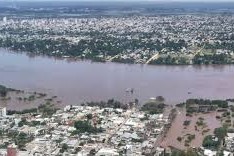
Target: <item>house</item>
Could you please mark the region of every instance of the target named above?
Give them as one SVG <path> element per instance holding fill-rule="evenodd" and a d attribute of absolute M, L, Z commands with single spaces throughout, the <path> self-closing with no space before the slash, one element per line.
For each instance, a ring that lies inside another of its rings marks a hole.
<path fill-rule="evenodd" d="M 116 149 L 103 148 L 99 150 L 96 154 L 96 156 L 119 156 L 119 154 Z"/>
<path fill-rule="evenodd" d="M 217 152 L 216 151 L 208 150 L 210 149 L 205 149 L 204 151 L 204 155 L 207 156 L 216 156 Z"/>

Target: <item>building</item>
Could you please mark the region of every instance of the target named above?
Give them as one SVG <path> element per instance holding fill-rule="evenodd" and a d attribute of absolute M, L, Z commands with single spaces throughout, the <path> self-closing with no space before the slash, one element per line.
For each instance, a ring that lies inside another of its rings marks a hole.
<path fill-rule="evenodd" d="M 225 137 L 225 146 L 228 151 L 234 152 L 234 133 L 227 133 L 227 137 Z"/>
<path fill-rule="evenodd" d="M 116 151 L 118 150 L 113 149 L 103 148 L 99 150 L 96 154 L 96 156 L 104 156 L 102 155 L 109 156 L 117 156 L 120 154 Z"/>
<path fill-rule="evenodd" d="M 0 117 L 6 117 L 7 114 L 6 107 L 0 107 Z"/>
<path fill-rule="evenodd" d="M 6 23 L 7 21 L 7 17 L 3 17 L 3 22 Z"/>
<path fill-rule="evenodd" d="M 216 156 L 218 154 L 216 153 L 218 152 L 207 149 L 205 149 L 204 151 L 204 155 L 207 156 Z"/>
<path fill-rule="evenodd" d="M 7 149 L 7 156 L 17 156 L 17 146 L 15 145 L 9 145 Z"/>

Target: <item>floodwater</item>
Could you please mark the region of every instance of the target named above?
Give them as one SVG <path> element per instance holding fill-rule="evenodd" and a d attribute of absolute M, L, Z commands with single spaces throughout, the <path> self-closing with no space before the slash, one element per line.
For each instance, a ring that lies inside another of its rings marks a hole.
<path fill-rule="evenodd" d="M 194 117 L 187 117 L 186 115 L 186 111 L 183 107 L 183 109 L 178 108 L 178 113 L 176 117 L 172 123 L 172 125 L 165 137 L 162 141 L 160 145 L 161 146 L 165 148 L 168 147 L 172 147 L 183 150 L 187 150 L 185 149 L 189 148 L 185 146 L 185 140 L 187 139 L 187 135 L 189 134 L 191 135 L 195 135 L 195 138 L 189 143 L 190 147 L 194 147 L 197 148 L 201 147 L 204 138 L 208 135 L 212 135 L 215 129 L 222 126 L 220 121 L 216 118 L 216 116 L 220 116 L 220 113 L 216 112 L 212 112 L 205 114 L 199 113 L 192 116 Z M 195 129 L 196 123 L 200 119 L 198 118 L 202 118 L 204 119 L 205 127 L 198 127 L 197 125 L 197 130 Z M 183 126 L 184 121 L 190 121 L 190 124 L 187 126 Z M 182 141 L 178 141 L 177 139 L 178 137 L 182 137 Z M 206 131 L 207 129 L 207 132 L 203 132 Z"/>
<path fill-rule="evenodd" d="M 114 98 L 123 102 L 127 101 L 130 99 L 138 98 L 142 103 L 151 97 L 155 97 L 160 95 L 166 98 L 167 103 L 172 104 L 176 104 L 192 97 L 201 98 L 224 99 L 234 97 L 234 65 L 210 66 L 163 66 L 139 65 L 134 65 L 111 63 L 94 63 L 87 61 L 73 61 L 61 60 L 41 56 L 35 57 L 29 57 L 24 53 L 14 53 L 0 48 L 0 84 L 13 88 L 29 91 L 43 92 L 52 95 L 57 95 L 62 101 L 64 105 L 71 104 L 78 104 L 85 101 L 99 101 Z M 127 88 L 133 88 L 134 90 L 133 94 L 125 92 Z M 187 93 L 191 91 L 191 95 Z"/>

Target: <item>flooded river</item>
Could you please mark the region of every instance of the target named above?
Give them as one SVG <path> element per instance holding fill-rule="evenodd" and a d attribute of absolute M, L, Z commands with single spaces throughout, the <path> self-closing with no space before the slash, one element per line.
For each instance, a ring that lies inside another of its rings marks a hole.
<path fill-rule="evenodd" d="M 49 58 L 40 56 L 36 57 L 29 57 L 25 54 L 14 53 L 0 48 L 0 84 L 10 87 L 23 90 L 44 92 L 52 95 L 56 95 L 62 99 L 64 105 L 69 104 L 79 104 L 80 102 L 96 100 L 105 100 L 110 98 L 114 98 L 123 101 L 127 101 L 130 99 L 138 98 L 142 102 L 152 97 L 160 95 L 164 96 L 167 102 L 172 104 L 180 102 L 192 97 L 219 99 L 230 98 L 234 98 L 234 65 L 210 66 L 161 66 L 139 65 L 134 65 L 110 63 L 94 63 L 87 61 L 77 61 L 57 60 L 53 58 Z M 126 88 L 134 88 L 133 94 L 126 92 Z M 187 93 L 191 91 L 191 95 Z"/>

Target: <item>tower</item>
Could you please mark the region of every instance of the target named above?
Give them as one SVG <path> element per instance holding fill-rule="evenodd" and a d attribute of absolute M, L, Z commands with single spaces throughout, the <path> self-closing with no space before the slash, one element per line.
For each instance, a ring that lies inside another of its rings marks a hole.
<path fill-rule="evenodd" d="M 7 114 L 6 107 L 0 107 L 0 117 L 6 117 Z"/>
<path fill-rule="evenodd" d="M 3 17 L 3 22 L 6 23 L 7 21 L 7 17 Z"/>

